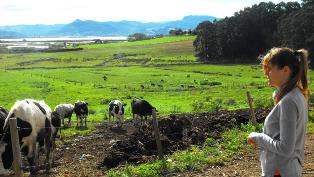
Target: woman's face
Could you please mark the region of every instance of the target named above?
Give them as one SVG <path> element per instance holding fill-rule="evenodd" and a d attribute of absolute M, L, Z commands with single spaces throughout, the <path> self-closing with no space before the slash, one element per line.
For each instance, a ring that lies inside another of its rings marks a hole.
<path fill-rule="evenodd" d="M 281 69 L 278 68 L 277 65 L 274 65 L 270 63 L 269 64 L 266 71 L 266 76 L 268 80 L 268 84 L 269 86 L 278 88 L 282 86 L 284 84 L 289 80 L 290 72 L 290 68 L 287 66 L 286 66 Z"/>

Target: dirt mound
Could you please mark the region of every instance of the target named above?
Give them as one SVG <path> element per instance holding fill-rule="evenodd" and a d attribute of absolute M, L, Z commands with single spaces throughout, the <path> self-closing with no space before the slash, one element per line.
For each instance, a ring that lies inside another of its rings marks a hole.
<path fill-rule="evenodd" d="M 238 110 L 236 111 L 222 111 L 210 113 L 180 114 L 173 114 L 167 117 L 163 117 L 158 120 L 158 124 L 159 128 L 163 154 L 169 154 L 177 150 L 185 149 L 192 145 L 202 145 L 208 136 L 215 138 L 220 138 L 221 133 L 230 128 L 238 126 L 249 121 L 249 110 Z M 125 122 L 121 129 L 132 126 L 134 126 L 134 131 L 127 138 L 120 140 L 111 142 L 109 148 L 106 149 L 104 160 L 99 167 L 104 168 L 113 168 L 126 162 L 136 164 L 149 161 L 155 159 L 157 155 L 157 148 L 155 138 L 153 134 L 153 126 L 151 120 L 138 127 L 135 127 L 132 121 Z M 257 109 L 256 112 L 258 122 L 262 122 L 270 110 Z"/>

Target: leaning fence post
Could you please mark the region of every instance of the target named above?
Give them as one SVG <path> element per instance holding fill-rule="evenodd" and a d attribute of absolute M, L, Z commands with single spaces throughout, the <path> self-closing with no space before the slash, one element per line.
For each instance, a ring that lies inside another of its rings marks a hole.
<path fill-rule="evenodd" d="M 158 153 L 159 159 L 163 159 L 162 147 L 160 139 L 160 135 L 159 131 L 158 124 L 156 117 L 156 110 L 154 109 L 153 108 L 152 113 L 153 120 L 154 132 L 156 141 Z"/>
<path fill-rule="evenodd" d="M 252 101 L 253 103 L 253 100 L 251 96 L 250 97 L 250 92 L 248 91 L 245 93 L 247 94 L 247 98 L 250 109 L 250 114 L 251 112 L 250 119 L 251 117 L 250 121 L 251 120 L 253 124 L 257 124 L 254 111 Z"/>
<path fill-rule="evenodd" d="M 14 164 L 15 176 L 20 177 L 24 176 L 23 175 L 23 170 L 21 168 L 22 161 L 21 158 L 21 153 L 20 149 L 19 138 L 17 128 L 17 119 L 15 118 L 10 118 L 9 121 L 10 127 L 10 131 L 12 144 L 13 156 L 14 160 Z"/>

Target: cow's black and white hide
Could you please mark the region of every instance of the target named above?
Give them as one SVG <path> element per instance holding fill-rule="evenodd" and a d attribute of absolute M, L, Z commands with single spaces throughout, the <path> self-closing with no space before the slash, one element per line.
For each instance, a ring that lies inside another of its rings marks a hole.
<path fill-rule="evenodd" d="M 74 110 L 74 106 L 71 104 L 60 104 L 55 107 L 54 112 L 57 112 L 59 114 L 61 121 L 62 119 L 62 124 L 64 127 L 64 119 L 67 118 L 68 118 L 68 122 L 67 125 L 70 126 L 71 126 L 71 118 Z"/>
<path fill-rule="evenodd" d="M 120 101 L 118 100 L 114 100 L 112 101 L 108 104 L 108 106 L 109 122 L 113 121 L 115 117 L 118 119 L 118 124 L 121 125 L 121 124 L 124 119 L 124 106 L 126 106 L 126 104 L 124 104 Z M 112 116 L 112 121 L 111 119 Z"/>
<path fill-rule="evenodd" d="M 3 126 L 6 118 L 8 114 L 8 112 L 4 107 L 0 106 L 0 140 L 2 138 L 3 134 Z"/>
<path fill-rule="evenodd" d="M 27 100 L 18 101 L 14 104 L 5 120 L 4 127 L 4 135 L 1 139 L 0 144 L 0 173 L 11 167 L 13 160 L 12 146 L 9 123 L 9 118 L 17 118 L 17 123 L 18 131 L 21 150 L 27 157 L 30 166 L 30 170 L 31 174 L 35 174 L 37 170 L 38 158 L 38 147 L 37 145 L 45 147 L 46 155 L 45 166 L 46 164 L 46 171 L 48 172 L 52 164 L 53 160 L 54 143 L 57 132 L 61 122 L 59 118 L 56 113 L 52 113 L 50 107 L 43 101 L 38 101 L 30 99 L 25 99 Z"/>
<path fill-rule="evenodd" d="M 138 99 L 133 99 L 131 103 L 131 108 L 133 116 L 133 120 L 135 117 L 135 116 L 139 116 L 141 117 L 141 121 L 142 120 L 144 116 L 146 121 L 147 120 L 147 116 L 152 116 L 152 110 L 155 109 L 157 113 L 157 111 L 156 108 L 151 105 L 150 103 L 145 100 L 140 99 L 136 98 Z"/>
<path fill-rule="evenodd" d="M 84 126 L 83 123 L 83 119 L 85 123 L 85 127 L 87 127 L 87 123 L 88 111 L 88 103 L 83 101 L 77 101 L 76 103 L 75 101 L 74 107 L 74 111 L 76 115 L 77 119 L 77 125 L 78 127 L 78 122 L 80 122 L 80 126 Z"/>

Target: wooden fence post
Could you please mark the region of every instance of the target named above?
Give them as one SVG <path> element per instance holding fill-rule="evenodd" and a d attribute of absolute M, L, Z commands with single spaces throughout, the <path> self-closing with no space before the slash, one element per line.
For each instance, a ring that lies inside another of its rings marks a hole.
<path fill-rule="evenodd" d="M 11 118 L 9 119 L 10 129 L 12 145 L 13 155 L 14 160 L 14 164 L 15 176 L 20 177 L 24 176 L 23 175 L 23 170 L 21 168 L 22 161 L 21 158 L 21 154 L 19 140 L 18 132 L 17 127 L 17 119 L 15 118 Z"/>
<path fill-rule="evenodd" d="M 257 124 L 255 114 L 253 107 L 253 103 L 252 105 L 253 100 L 251 96 L 250 97 L 250 92 L 248 91 L 245 93 L 247 94 L 247 98 L 250 109 L 251 116 L 249 117 L 252 119 L 250 119 L 254 125 Z"/>
<path fill-rule="evenodd" d="M 156 141 L 158 153 L 159 159 L 163 159 L 162 147 L 160 139 L 160 135 L 159 131 L 158 124 L 156 117 L 156 110 L 154 109 L 153 108 L 152 113 L 153 120 L 154 132 Z"/>

